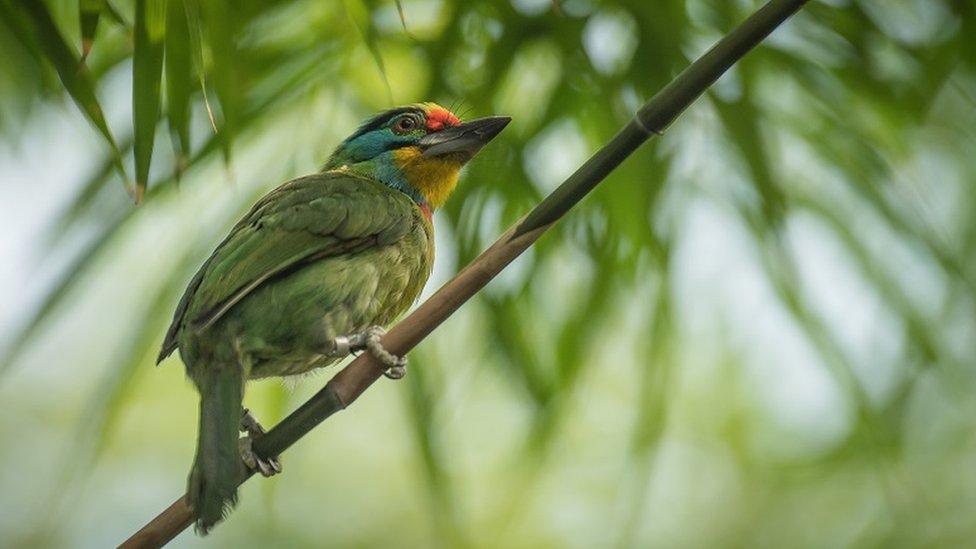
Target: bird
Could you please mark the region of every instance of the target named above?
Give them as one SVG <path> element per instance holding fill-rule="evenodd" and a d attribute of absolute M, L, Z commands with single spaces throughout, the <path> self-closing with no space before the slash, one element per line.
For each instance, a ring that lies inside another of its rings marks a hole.
<path fill-rule="evenodd" d="M 461 168 L 510 123 L 510 117 L 494 116 L 463 122 L 447 108 L 429 102 L 401 106 L 372 116 L 338 146 L 319 172 L 285 182 L 258 200 L 244 217 L 238 221 L 189 282 L 165 336 L 156 364 L 178 349 L 189 378 L 200 394 L 198 442 L 187 490 L 188 502 L 195 512 L 195 530 L 204 535 L 237 504 L 237 487 L 247 467 L 268 476 L 281 471 L 277 458 L 262 459 L 251 451 L 251 442 L 265 431 L 242 403 L 247 380 L 298 375 L 334 363 L 354 352 L 371 352 L 387 367 L 386 376 L 396 379 L 405 375 L 406 359 L 386 352 L 378 341 L 384 329 L 415 302 L 430 275 L 434 256 L 433 211 L 442 206 L 457 186 Z"/>

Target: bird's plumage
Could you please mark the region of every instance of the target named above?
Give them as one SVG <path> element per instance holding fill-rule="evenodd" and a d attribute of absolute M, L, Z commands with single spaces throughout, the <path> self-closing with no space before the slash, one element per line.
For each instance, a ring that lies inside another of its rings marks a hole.
<path fill-rule="evenodd" d="M 159 359 L 163 359 L 180 345 L 180 340 L 188 341 L 201 337 L 235 305 L 267 284 L 282 285 L 280 280 L 318 262 L 331 261 L 337 265 L 361 262 L 356 256 L 370 251 L 376 252 L 394 244 L 395 251 L 419 259 L 409 273 L 425 282 L 433 257 L 432 230 L 419 207 L 402 194 L 376 181 L 353 174 L 333 171 L 299 178 L 285 183 L 261 199 L 220 244 L 189 284 L 167 333 Z M 324 278 L 311 286 L 327 288 L 337 281 Z M 384 258 L 393 265 L 399 265 L 395 258 Z M 412 238 L 404 240 L 408 232 L 412 232 Z M 406 300 L 407 307 L 415 295 Z"/>
<path fill-rule="evenodd" d="M 391 322 L 416 299 L 429 275 L 433 258 L 433 228 L 418 205 L 402 193 L 379 182 L 355 174 L 332 171 L 291 180 L 268 194 L 239 222 L 194 277 L 181 300 L 163 346 L 160 359 L 178 347 L 188 373 L 202 395 L 198 450 L 187 493 L 198 512 L 198 529 L 205 532 L 236 502 L 236 487 L 240 477 L 240 459 L 236 445 L 244 380 L 303 373 L 341 358 L 330 354 L 333 338 Z"/>
<path fill-rule="evenodd" d="M 454 190 L 460 168 L 508 122 L 499 117 L 462 124 L 453 114 L 434 104 L 427 103 L 392 109 L 369 120 L 339 146 L 321 173 L 288 181 L 262 198 L 231 230 L 192 279 L 178 305 L 159 354 L 159 362 L 177 349 L 201 397 L 198 446 L 187 494 L 197 514 L 197 529 L 206 533 L 234 503 L 242 466 L 237 444 L 244 386 L 248 379 L 299 374 L 337 361 L 335 338 L 390 324 L 415 301 L 431 272 L 433 257 L 432 211 Z"/>

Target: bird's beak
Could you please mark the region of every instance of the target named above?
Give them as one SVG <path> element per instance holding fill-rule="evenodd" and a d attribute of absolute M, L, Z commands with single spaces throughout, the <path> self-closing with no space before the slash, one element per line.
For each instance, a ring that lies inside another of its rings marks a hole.
<path fill-rule="evenodd" d="M 422 151 L 423 155 L 429 157 L 452 155 L 460 157 L 462 162 L 469 160 L 486 144 L 494 138 L 511 121 L 511 117 L 501 116 L 494 116 L 474 120 L 438 131 L 430 133 L 420 139 L 416 144 Z"/>

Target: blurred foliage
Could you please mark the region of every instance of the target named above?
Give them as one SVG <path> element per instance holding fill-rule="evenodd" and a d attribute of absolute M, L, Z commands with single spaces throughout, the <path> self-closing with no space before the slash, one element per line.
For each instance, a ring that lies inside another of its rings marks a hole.
<path fill-rule="evenodd" d="M 406 385 L 380 387 L 285 456 L 286 473 L 271 493 L 247 486 L 240 511 L 207 544 L 527 546 L 962 546 L 976 534 L 973 356 L 976 344 L 976 8 L 966 0 L 822 0 L 812 3 L 731 71 L 663 136 L 625 162 L 588 200 L 419 349 Z M 149 365 L 180 290 L 223 233 L 257 197 L 287 178 L 316 170 L 333 146 L 369 113 L 400 103 L 433 99 L 465 115 L 508 114 L 515 122 L 473 164 L 439 218 L 437 284 L 471 259 L 625 124 L 636 108 L 760 3 L 750 0 L 520 0 L 487 2 L 256 0 L 0 0 L 0 137 L 11 150 L 40 146 L 59 129 L 48 114 L 69 97 L 93 128 L 76 146 L 87 156 L 57 188 L 63 207 L 37 242 L 50 283 L 8 337 L 0 393 L 10 404 L 0 431 L 10 443 L 0 453 L 10 464 L 32 449 L 59 456 L 33 464 L 53 479 L 42 488 L 0 474 L 0 506 L 22 510 L 0 521 L 0 541 L 84 546 L 114 543 L 176 496 L 191 453 L 196 406 L 174 359 L 155 372 Z M 316 380 L 293 392 L 270 382 L 251 386 L 247 401 L 271 424 L 319 384 Z M 134 173 L 138 208 L 124 190 Z M 92 523 L 112 526 L 86 538 Z M 40 407 L 59 408 L 23 422 Z"/>

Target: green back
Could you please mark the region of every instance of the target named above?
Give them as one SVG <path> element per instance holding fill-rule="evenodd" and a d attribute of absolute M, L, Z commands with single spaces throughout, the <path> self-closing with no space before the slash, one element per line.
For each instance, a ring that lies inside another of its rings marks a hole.
<path fill-rule="evenodd" d="M 403 237 L 422 215 L 419 208 L 405 195 L 376 181 L 351 174 L 332 171 L 307 176 L 287 182 L 263 197 L 232 230 L 192 279 L 179 304 L 159 355 L 160 361 L 177 348 L 180 330 L 188 328 L 201 332 L 210 327 L 237 303 L 267 281 L 316 261 L 352 253 L 374 246 L 392 243 Z"/>

